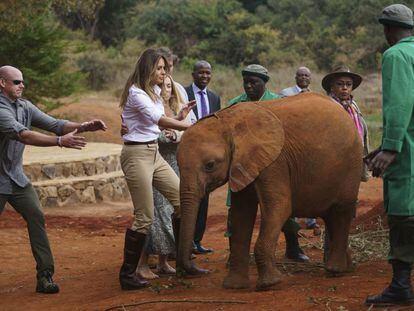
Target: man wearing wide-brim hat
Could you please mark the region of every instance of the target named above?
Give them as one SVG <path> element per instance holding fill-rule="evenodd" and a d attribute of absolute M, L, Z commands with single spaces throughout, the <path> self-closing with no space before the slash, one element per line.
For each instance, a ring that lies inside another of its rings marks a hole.
<path fill-rule="evenodd" d="M 330 73 L 325 76 L 322 81 L 322 86 L 327 93 L 334 101 L 342 106 L 352 119 L 357 129 L 364 147 L 364 156 L 368 154 L 368 129 L 361 112 L 352 95 L 352 91 L 356 89 L 362 82 L 362 78 L 359 74 L 352 72 L 347 66 L 339 66 Z M 366 165 L 364 165 L 362 169 L 361 181 L 367 181 L 369 176 Z"/>
<path fill-rule="evenodd" d="M 382 176 L 384 184 L 384 207 L 388 217 L 390 250 L 388 258 L 389 262 L 392 266 L 393 276 L 390 285 L 379 295 L 367 296 L 366 305 L 382 306 L 397 305 L 414 305 L 414 295 L 411 283 L 411 272 L 414 259 L 414 122 L 413 112 L 414 108 L 414 38 L 411 31 L 414 26 L 412 9 L 400 4 L 394 4 L 383 9 L 379 21 L 384 27 L 384 36 L 391 47 L 384 52 L 382 60 L 383 123 L 383 134 L 381 146 L 366 157 L 366 161 L 376 177 Z"/>

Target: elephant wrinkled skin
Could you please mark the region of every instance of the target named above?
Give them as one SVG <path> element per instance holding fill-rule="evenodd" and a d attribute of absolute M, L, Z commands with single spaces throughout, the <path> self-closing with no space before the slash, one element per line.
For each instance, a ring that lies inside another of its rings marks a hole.
<path fill-rule="evenodd" d="M 274 266 L 277 239 L 283 224 L 290 216 L 301 217 L 320 217 L 325 221 L 330 242 L 325 269 L 336 273 L 348 271 L 352 266 L 348 245 L 349 226 L 354 216 L 362 168 L 362 142 L 351 119 L 344 109 L 327 97 L 312 92 L 278 100 L 252 103 L 241 103 L 222 110 L 198 122 L 184 133 L 177 155 L 180 170 L 181 224 L 177 268 L 196 275 L 197 270 L 190 259 L 191 244 L 200 200 L 207 193 L 228 182 L 233 193 L 230 217 L 231 227 L 229 272 L 222 285 L 227 288 L 245 288 L 249 286 L 248 268 L 251 239 L 258 206 L 260 206 L 261 223 L 259 235 L 254 248 L 258 272 L 257 289 L 267 289 L 280 281 L 280 273 Z"/>

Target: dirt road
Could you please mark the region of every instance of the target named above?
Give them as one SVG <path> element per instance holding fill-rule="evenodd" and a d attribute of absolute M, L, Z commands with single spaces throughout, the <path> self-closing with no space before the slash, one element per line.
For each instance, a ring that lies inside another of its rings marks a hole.
<path fill-rule="evenodd" d="M 62 209 L 50 209 L 46 211 L 49 237 L 55 257 L 56 269 L 55 279 L 61 287 L 60 294 L 48 296 L 35 293 L 35 264 L 31 254 L 24 222 L 14 211 L 7 210 L 0 216 L 0 310 L 105 310 L 113 306 L 158 300 L 229 300 L 238 304 L 189 302 L 160 302 L 147 305 L 127 308 L 127 310 L 139 310 L 150 308 L 154 310 L 349 310 L 368 310 L 362 303 L 368 294 L 378 292 L 386 285 L 390 275 L 390 268 L 386 261 L 370 262 L 359 265 L 355 272 L 336 278 L 329 277 L 316 264 L 321 261 L 322 255 L 319 249 L 311 248 L 304 239 L 300 240 L 306 252 L 311 258 L 312 264 L 301 269 L 290 269 L 289 263 L 284 266 L 285 278 L 276 289 L 265 292 L 256 292 L 254 288 L 257 275 L 255 265 L 250 267 L 251 288 L 247 290 L 224 290 L 221 285 L 226 270 L 225 265 L 228 254 L 228 243 L 223 234 L 225 230 L 226 209 L 224 205 L 226 189 L 220 188 L 212 194 L 207 231 L 204 244 L 215 249 L 214 254 L 205 256 L 199 255 L 196 260 L 199 265 L 212 270 L 211 274 L 204 277 L 179 280 L 175 278 L 162 278 L 152 282 L 152 287 L 137 291 L 121 291 L 118 281 L 118 273 L 122 258 L 124 230 L 131 220 L 131 203 L 106 204 L 102 206 L 73 206 Z M 360 193 L 360 205 L 357 214 L 363 214 L 381 201 L 381 180 L 372 180 L 367 184 L 363 184 Z M 284 242 L 281 237 L 278 258 L 281 263 L 286 262 L 283 257 Z M 309 229 L 302 232 L 311 240 L 317 240 Z M 285 270 L 294 271 L 288 274 Z"/>

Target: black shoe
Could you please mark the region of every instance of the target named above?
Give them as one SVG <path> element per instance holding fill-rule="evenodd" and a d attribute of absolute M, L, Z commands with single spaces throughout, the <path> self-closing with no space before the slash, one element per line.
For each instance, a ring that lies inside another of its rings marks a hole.
<path fill-rule="evenodd" d="M 136 271 L 139 259 L 141 255 L 142 250 L 145 244 L 146 235 L 132 230 L 128 228 L 125 235 L 124 258 L 123 263 L 120 270 L 119 277 L 120 285 L 123 290 L 133 290 L 140 289 L 149 285 L 149 282 L 140 278 L 136 275 Z"/>
<path fill-rule="evenodd" d="M 375 307 L 384 307 L 396 305 L 414 305 L 414 297 L 412 294 L 408 296 L 397 291 L 391 287 L 387 287 L 381 294 L 368 296 L 364 304 L 368 306 L 372 305 Z"/>
<path fill-rule="evenodd" d="M 294 253 L 290 252 L 285 254 L 285 257 L 291 260 L 298 262 L 307 262 L 311 259 L 309 257 L 304 254 L 300 252 L 298 252 Z"/>
<path fill-rule="evenodd" d="M 59 288 L 57 284 L 55 283 L 54 282 L 51 273 L 47 271 L 48 272 L 44 272 L 41 276 L 39 276 L 37 281 L 36 292 L 40 293 L 53 294 L 57 293 L 59 292 Z"/>
<path fill-rule="evenodd" d="M 203 254 L 212 253 L 213 251 L 213 249 L 203 247 L 202 245 L 198 243 L 194 243 L 193 246 L 193 251 L 192 249 L 193 254 Z"/>
<path fill-rule="evenodd" d="M 376 307 L 383 307 L 395 305 L 414 305 L 414 294 L 412 290 L 411 281 L 411 264 L 407 263 L 397 260 L 392 261 L 393 272 L 393 276 L 391 284 L 384 290 L 381 294 L 377 295 L 368 296 L 365 302 L 366 305 L 372 305 Z"/>

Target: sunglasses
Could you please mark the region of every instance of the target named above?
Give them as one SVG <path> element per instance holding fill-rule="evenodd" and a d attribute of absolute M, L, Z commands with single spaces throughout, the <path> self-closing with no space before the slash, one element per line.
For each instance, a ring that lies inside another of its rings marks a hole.
<path fill-rule="evenodd" d="M 17 86 L 17 85 L 24 84 L 24 80 L 11 80 L 13 84 Z"/>

